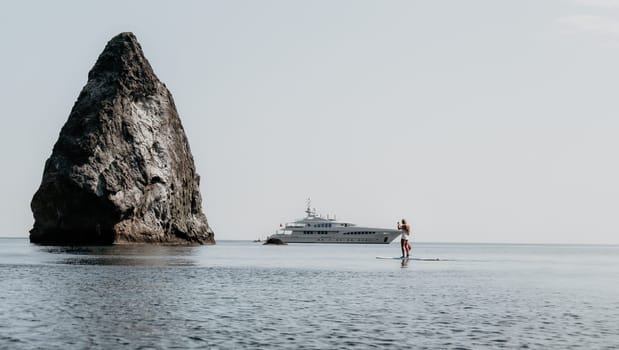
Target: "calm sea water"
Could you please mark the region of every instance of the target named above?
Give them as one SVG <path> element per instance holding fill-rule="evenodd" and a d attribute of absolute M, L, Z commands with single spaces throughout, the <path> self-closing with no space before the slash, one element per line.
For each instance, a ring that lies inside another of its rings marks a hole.
<path fill-rule="evenodd" d="M 438 258 L 442 261 L 421 261 L 377 260 L 375 256 L 399 256 L 399 245 L 313 245 L 263 246 L 258 243 L 221 241 L 215 246 L 189 247 L 142 246 L 89 247 L 45 247 L 30 245 L 26 239 L 0 239 L 0 349 L 193 349 L 469 349 L 492 348 L 567 349 L 619 349 L 619 246 L 448 244 L 415 244 L 414 255 L 421 258 Z"/>

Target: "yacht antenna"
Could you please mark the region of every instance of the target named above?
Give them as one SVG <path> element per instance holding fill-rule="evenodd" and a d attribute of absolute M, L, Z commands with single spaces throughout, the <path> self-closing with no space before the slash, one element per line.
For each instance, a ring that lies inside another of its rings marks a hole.
<path fill-rule="evenodd" d="M 311 216 L 312 213 L 311 208 L 311 200 L 309 197 L 306 201 L 307 208 L 305 212 L 306 212 L 308 216 Z"/>

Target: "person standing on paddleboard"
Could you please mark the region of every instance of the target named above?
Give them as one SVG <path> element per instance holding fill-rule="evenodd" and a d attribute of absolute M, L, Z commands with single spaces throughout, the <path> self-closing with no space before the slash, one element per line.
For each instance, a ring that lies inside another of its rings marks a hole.
<path fill-rule="evenodd" d="M 401 243 L 402 258 L 407 257 L 409 257 L 409 253 L 412 248 L 409 242 L 410 238 L 410 226 L 406 221 L 405 219 L 402 219 L 402 223 L 398 222 L 397 225 L 398 230 L 402 230 Z"/>

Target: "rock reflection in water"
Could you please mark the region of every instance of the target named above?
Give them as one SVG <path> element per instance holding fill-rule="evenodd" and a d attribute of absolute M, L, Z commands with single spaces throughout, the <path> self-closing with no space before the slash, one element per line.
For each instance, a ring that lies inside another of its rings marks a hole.
<path fill-rule="evenodd" d="M 130 266 L 153 266 L 157 267 L 168 266 L 195 266 L 196 264 L 194 251 L 195 247 L 179 246 L 151 245 L 141 245 L 86 246 L 67 246 L 41 247 L 42 252 L 53 254 L 52 259 L 50 263 L 57 264 L 80 265 L 107 265 Z"/>

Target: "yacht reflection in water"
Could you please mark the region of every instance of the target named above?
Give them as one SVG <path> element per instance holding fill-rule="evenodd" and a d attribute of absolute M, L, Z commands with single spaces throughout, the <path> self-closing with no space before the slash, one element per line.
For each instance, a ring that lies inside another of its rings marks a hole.
<path fill-rule="evenodd" d="M 176 266 L 196 266 L 195 255 L 195 251 L 196 247 L 190 246 L 176 246 L 154 245 L 139 244 L 137 245 L 90 246 L 54 246 L 56 247 L 45 246 L 40 248 L 42 252 L 53 254 L 51 263 L 56 264 L 83 265 L 107 265 L 130 266 L 151 266 L 155 267 Z"/>

